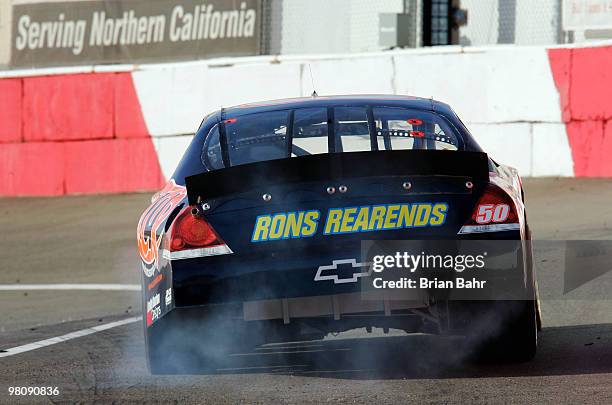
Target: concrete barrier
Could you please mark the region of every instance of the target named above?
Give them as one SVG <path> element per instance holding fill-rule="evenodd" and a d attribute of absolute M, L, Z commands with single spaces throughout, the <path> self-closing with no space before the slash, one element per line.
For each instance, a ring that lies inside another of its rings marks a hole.
<path fill-rule="evenodd" d="M 453 106 L 481 145 L 497 161 L 515 166 L 523 176 L 612 176 L 612 101 L 607 93 L 612 86 L 612 43 L 589 48 L 564 47 L 552 49 L 541 47 L 445 48 L 395 51 L 355 55 L 337 55 L 230 58 L 184 63 L 137 66 L 131 65 L 0 72 L 0 195 L 50 195 L 155 190 L 170 177 L 205 114 L 224 106 L 281 98 L 311 95 L 314 86 L 320 95 L 377 93 L 432 96 Z"/>
<path fill-rule="evenodd" d="M 50 195 L 125 192 L 156 189 L 162 185 L 164 180 L 152 140 L 148 132 L 132 80 L 130 72 L 110 73 L 83 73 L 47 76 L 0 79 L 0 196 Z"/>

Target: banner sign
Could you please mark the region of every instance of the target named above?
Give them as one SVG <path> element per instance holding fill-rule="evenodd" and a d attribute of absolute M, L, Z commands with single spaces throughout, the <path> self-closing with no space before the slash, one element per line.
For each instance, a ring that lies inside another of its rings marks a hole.
<path fill-rule="evenodd" d="M 612 0 L 563 0 L 563 8 L 562 12 L 563 18 L 563 28 L 565 31 L 595 29 L 612 29 Z"/>
<path fill-rule="evenodd" d="M 98 0 L 84 1 L 20 4 L 13 7 L 11 66 L 17 67 L 31 67 L 86 64 L 155 62 L 195 59 L 223 56 L 257 55 L 260 48 L 260 26 L 261 0 Z"/>

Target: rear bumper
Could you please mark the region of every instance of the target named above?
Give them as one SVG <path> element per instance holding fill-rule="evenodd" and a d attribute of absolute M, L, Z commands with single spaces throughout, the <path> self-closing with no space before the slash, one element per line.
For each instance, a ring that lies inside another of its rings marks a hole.
<path fill-rule="evenodd" d="M 338 283 L 328 280 L 316 280 L 317 269 L 322 266 L 328 266 L 335 262 L 350 259 L 358 262 L 362 258 L 361 243 L 336 241 L 332 244 L 312 246 L 297 250 L 288 249 L 269 252 L 237 253 L 206 257 L 169 261 L 168 266 L 171 270 L 171 276 L 175 299 L 175 307 L 186 307 L 213 304 L 223 304 L 302 297 L 358 293 L 362 291 L 360 282 Z M 466 235 L 456 240 L 499 240 L 520 241 L 520 231 L 507 231 L 481 235 Z M 531 269 L 528 275 L 522 267 L 511 277 L 521 280 L 531 280 Z"/>
<path fill-rule="evenodd" d="M 534 276 L 531 267 L 524 263 L 509 276 L 504 272 L 498 283 L 504 287 L 502 294 L 480 298 L 458 298 L 425 289 L 365 290 L 360 282 L 337 283 L 329 279 L 316 280 L 317 266 L 332 263 L 335 259 L 360 257 L 359 251 L 341 244 L 304 252 L 272 253 L 268 256 L 231 254 L 220 256 L 166 261 L 162 269 L 165 285 L 161 293 L 167 297 L 171 289 L 171 305 L 166 301 L 159 318 L 184 319 L 198 323 L 206 323 L 210 320 L 216 324 L 230 322 L 240 328 L 260 327 L 267 331 L 275 330 L 272 340 L 285 339 L 286 335 L 305 334 L 321 335 L 362 327 L 398 328 L 410 332 L 459 333 L 473 323 L 473 319 L 493 305 L 492 300 L 523 300 L 533 297 Z M 490 236 L 490 239 L 520 240 L 518 232 L 507 232 Z M 505 291 L 511 284 L 515 291 L 523 291 L 523 295 L 513 297 Z M 377 275 L 373 273 L 359 281 L 369 281 Z M 150 326 L 157 328 L 157 321 Z"/>
<path fill-rule="evenodd" d="M 276 342 L 321 339 L 330 333 L 337 333 L 364 327 L 368 332 L 373 328 L 381 328 L 386 332 L 390 329 L 402 330 L 408 333 L 425 333 L 445 335 L 469 335 L 489 327 L 492 320 L 500 324 L 504 322 L 505 314 L 510 313 L 512 308 L 522 306 L 525 301 L 475 302 L 448 302 L 428 303 L 413 301 L 389 301 L 361 300 L 358 295 L 342 295 L 307 297 L 284 300 L 273 300 L 238 304 L 210 305 L 186 308 L 176 308 L 167 313 L 157 322 L 146 330 L 148 335 L 156 335 L 160 332 L 192 337 L 207 336 L 212 332 L 229 337 L 249 346 Z"/>
<path fill-rule="evenodd" d="M 339 320 L 346 317 L 363 316 L 367 314 L 381 314 L 388 317 L 393 313 L 399 313 L 406 310 L 429 307 L 427 296 L 415 297 L 410 300 L 402 300 L 390 299 L 382 293 L 364 295 L 360 293 L 341 294 L 315 296 L 253 301 L 243 302 L 243 317 L 245 321 L 252 321 L 282 319 L 284 324 L 289 324 L 292 318 L 301 318 L 324 317 Z"/>

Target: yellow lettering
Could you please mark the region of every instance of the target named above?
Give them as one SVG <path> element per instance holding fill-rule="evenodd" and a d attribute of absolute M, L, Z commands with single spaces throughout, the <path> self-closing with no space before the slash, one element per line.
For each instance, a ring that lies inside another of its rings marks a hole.
<path fill-rule="evenodd" d="M 271 222 L 271 218 L 268 214 L 267 216 L 260 216 L 258 217 L 255 225 L 253 234 L 252 241 L 262 241 L 267 240 L 269 231 L 269 227 Z"/>
<path fill-rule="evenodd" d="M 275 214 L 272 220 L 269 233 L 269 239 L 278 239 L 282 237 L 284 228 L 286 221 L 286 217 L 285 213 Z"/>
<path fill-rule="evenodd" d="M 340 224 L 341 217 L 342 219 L 343 210 L 339 208 L 334 209 L 329 209 L 328 213 L 324 233 L 324 234 L 335 233 L 339 231 L 341 223 Z M 332 229 L 333 226 L 333 231 Z"/>
<path fill-rule="evenodd" d="M 399 219 L 397 223 L 398 227 L 409 228 L 413 226 L 417 205 L 402 204 L 400 207 Z"/>
<path fill-rule="evenodd" d="M 428 224 L 431 212 L 431 205 L 427 204 L 419 204 L 418 208 L 417 209 L 414 224 L 415 227 L 425 226 Z"/>
<path fill-rule="evenodd" d="M 436 203 L 433 208 L 432 211 L 432 216 L 431 216 L 429 224 L 433 226 L 435 226 L 443 224 L 446 218 L 446 215 L 448 207 L 446 203 Z"/>
<path fill-rule="evenodd" d="M 318 211 L 307 211 L 304 217 L 304 226 L 302 229 L 302 236 L 308 237 L 314 235 L 317 229 L 318 221 L 320 215 Z"/>
<path fill-rule="evenodd" d="M 352 232 L 353 230 L 352 226 L 353 226 L 355 219 L 354 215 L 357 211 L 357 208 L 345 208 L 344 213 L 341 225 L 340 231 L 343 232 Z"/>
<path fill-rule="evenodd" d="M 304 215 L 304 212 L 295 213 L 297 212 L 291 212 L 287 214 L 286 226 L 285 226 L 283 235 L 285 238 L 290 237 L 295 238 L 300 237 L 301 233 L 301 229 Z"/>
<path fill-rule="evenodd" d="M 384 223 L 384 229 L 394 229 L 398 226 L 397 225 L 396 219 L 398 218 L 398 211 L 400 210 L 400 206 L 398 205 L 391 205 L 387 207 L 387 214 Z"/>
<path fill-rule="evenodd" d="M 372 209 L 372 214 L 370 218 L 369 228 L 367 229 L 371 230 L 376 229 L 381 229 L 383 224 L 385 211 L 386 211 L 386 207 L 384 206 L 374 206 Z M 376 226 L 373 225 L 376 224 Z"/>
<path fill-rule="evenodd" d="M 371 207 L 361 207 L 358 214 L 357 218 L 354 223 L 353 230 L 356 232 L 364 231 L 368 230 L 369 208 Z"/>

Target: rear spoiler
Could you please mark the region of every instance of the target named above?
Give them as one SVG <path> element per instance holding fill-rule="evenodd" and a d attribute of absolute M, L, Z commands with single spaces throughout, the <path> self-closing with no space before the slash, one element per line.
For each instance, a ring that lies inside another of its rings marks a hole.
<path fill-rule="evenodd" d="M 356 178 L 387 176 L 436 175 L 469 177 L 474 180 L 489 181 L 489 164 L 487 154 L 482 152 L 447 151 L 431 150 L 392 150 L 390 151 L 372 151 L 317 154 L 258 162 L 221 169 L 186 177 L 186 185 L 189 204 L 193 205 L 204 199 L 211 199 L 247 191 L 255 187 L 273 186 L 289 183 L 298 183 Z"/>

